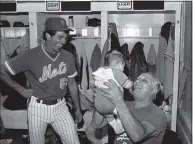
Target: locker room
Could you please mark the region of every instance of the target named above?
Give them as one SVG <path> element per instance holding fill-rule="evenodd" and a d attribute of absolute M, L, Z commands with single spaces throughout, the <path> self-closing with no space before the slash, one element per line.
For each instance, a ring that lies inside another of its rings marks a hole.
<path fill-rule="evenodd" d="M 64 20 L 67 29 L 70 28 L 67 34 L 68 36 L 62 46 L 62 51 L 67 51 L 73 58 L 73 63 L 66 56 L 67 63 L 73 64 L 76 72 L 75 80 L 77 85 L 77 98 L 73 98 L 74 93 L 72 88 L 67 87 L 67 78 L 60 80 L 59 88 L 66 87 L 65 94 L 59 101 L 64 101 L 68 111 L 73 120 L 76 134 L 77 133 L 79 144 L 119 144 L 130 144 L 135 142 L 127 132 L 124 124 L 121 124 L 125 131 L 118 135 L 107 119 L 100 113 L 97 118 L 98 111 L 93 101 L 94 93 L 92 87 L 93 73 L 106 64 L 107 53 L 115 51 L 121 54 L 124 61 L 123 74 L 133 83 L 132 90 L 134 88 L 139 76 L 148 73 L 154 78 L 158 79 L 160 88 L 152 102 L 152 104 L 162 111 L 166 119 L 166 127 L 162 139 L 158 144 L 167 144 L 171 143 L 182 144 L 192 144 L 192 36 L 192 1 L 170 1 L 166 0 L 158 1 L 138 1 L 134 0 L 122 1 L 121 0 L 109 1 L 94 0 L 80 1 L 73 0 L 71 1 L 44 1 L 36 0 L 32 1 L 16 0 L 6 0 L 0 2 L 0 23 L 1 35 L 0 39 L 1 45 L 1 56 L 0 63 L 8 69 L 11 80 L 23 87 L 24 92 L 14 88 L 3 80 L 2 71 L 0 74 L 0 93 L 1 105 L 0 144 L 32 144 L 37 142 L 30 142 L 29 127 L 29 110 L 26 109 L 33 103 L 33 98 L 24 96 L 31 92 L 33 80 L 28 80 L 28 74 L 19 71 L 16 75 L 10 66 L 19 55 L 23 53 L 28 53 L 35 48 L 44 47 L 45 42 L 49 37 L 46 31 L 46 24 L 48 19 L 56 18 Z M 44 144 L 62 144 L 64 142 L 50 122 L 46 127 Z M 24 57 L 23 61 L 37 60 L 32 64 L 33 68 L 38 67 L 39 63 L 45 64 L 44 57 L 49 57 L 54 61 L 48 54 L 40 56 L 40 52 L 35 55 Z M 130 90 L 124 88 L 123 93 L 123 101 L 135 102 L 135 98 Z M 95 119 L 102 119 L 103 126 L 96 127 L 92 134 L 88 130 Z M 76 99 L 80 110 L 82 119 L 76 124 L 77 113 Z M 42 80 L 44 76 L 48 75 L 49 65 L 43 67 Z M 100 79 L 116 79 L 109 73 Z M 54 70 L 57 71 L 57 68 L 50 72 L 53 78 L 60 74 L 59 71 L 54 74 Z M 151 140 L 147 140 L 138 142 L 141 144 L 152 144 Z M 99 100 L 99 107 L 108 103 L 108 101 Z M 118 112 L 116 118 L 120 116 L 121 123 L 123 123 L 119 108 L 116 108 Z M 55 89 L 46 91 L 52 94 Z M 59 68 L 62 72 L 62 63 L 60 63 Z M 118 142 L 117 138 L 121 136 L 121 140 Z M 43 98 L 40 101 L 41 105 L 44 100 Z M 157 119 L 152 118 L 152 121 L 157 121 Z M 52 25 L 58 25 L 53 21 Z M 73 141 L 67 143 L 77 143 Z"/>

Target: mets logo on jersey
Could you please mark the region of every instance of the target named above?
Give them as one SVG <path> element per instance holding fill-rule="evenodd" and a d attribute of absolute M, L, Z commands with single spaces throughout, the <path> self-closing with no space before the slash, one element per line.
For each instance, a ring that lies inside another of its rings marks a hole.
<path fill-rule="evenodd" d="M 67 79 L 65 78 L 61 78 L 60 81 L 60 89 L 64 89 L 67 85 Z"/>
<path fill-rule="evenodd" d="M 51 70 L 52 65 L 50 64 L 47 65 L 49 66 L 44 66 L 43 69 L 42 77 L 39 78 L 39 82 L 42 83 L 45 81 L 48 81 L 46 80 L 51 79 L 59 75 L 65 74 L 67 72 L 67 68 L 65 63 L 63 62 L 61 62 L 58 67 L 59 68 L 53 68 L 55 69 Z"/>

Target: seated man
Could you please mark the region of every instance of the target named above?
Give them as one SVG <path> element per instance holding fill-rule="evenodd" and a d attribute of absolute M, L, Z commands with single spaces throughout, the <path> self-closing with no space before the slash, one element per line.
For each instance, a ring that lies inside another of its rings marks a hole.
<path fill-rule="evenodd" d="M 118 113 L 120 120 L 110 115 L 106 116 L 108 122 L 114 129 L 117 134 L 117 138 L 115 140 L 115 144 L 131 144 L 135 143 L 142 144 L 161 144 L 167 125 L 167 121 L 166 116 L 162 110 L 156 106 L 152 102 L 155 98 L 156 95 L 160 88 L 160 84 L 158 80 L 152 75 L 148 73 L 145 73 L 140 75 L 134 83 L 134 87 L 132 92 L 135 100 L 132 102 L 125 102 L 123 99 L 123 93 L 121 90 L 113 80 L 109 80 L 109 83 L 104 84 L 110 88 L 106 89 L 99 89 L 95 87 L 93 89 L 96 94 L 100 94 L 110 99 L 112 103 L 114 103 Z"/>

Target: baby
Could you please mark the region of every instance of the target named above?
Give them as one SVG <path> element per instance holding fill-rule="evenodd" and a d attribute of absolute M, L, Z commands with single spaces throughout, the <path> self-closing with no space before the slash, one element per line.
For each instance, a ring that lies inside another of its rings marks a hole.
<path fill-rule="evenodd" d="M 128 89 L 132 88 L 133 84 L 133 82 L 128 79 L 128 78 L 123 72 L 125 64 L 125 62 L 121 53 L 116 50 L 114 50 L 106 54 L 105 61 L 105 67 L 101 67 L 96 71 L 91 74 L 93 74 L 94 84 L 99 88 L 109 88 L 102 83 L 106 82 L 110 79 L 114 80 L 117 84 L 117 85 L 121 87 L 122 91 L 124 87 L 125 88 Z M 100 95 L 97 95 L 95 98 L 95 102 L 94 102 L 96 110 L 102 115 L 116 114 L 116 110 L 114 104 L 111 102 L 106 98 Z"/>

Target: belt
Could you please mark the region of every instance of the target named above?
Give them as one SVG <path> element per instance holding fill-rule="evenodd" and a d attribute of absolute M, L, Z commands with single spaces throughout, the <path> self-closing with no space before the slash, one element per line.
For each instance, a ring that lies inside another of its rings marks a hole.
<path fill-rule="evenodd" d="M 40 103 L 48 105 L 52 105 L 56 104 L 60 101 L 63 100 L 64 97 L 61 97 L 63 98 L 52 100 L 46 100 L 36 99 L 37 103 Z"/>

